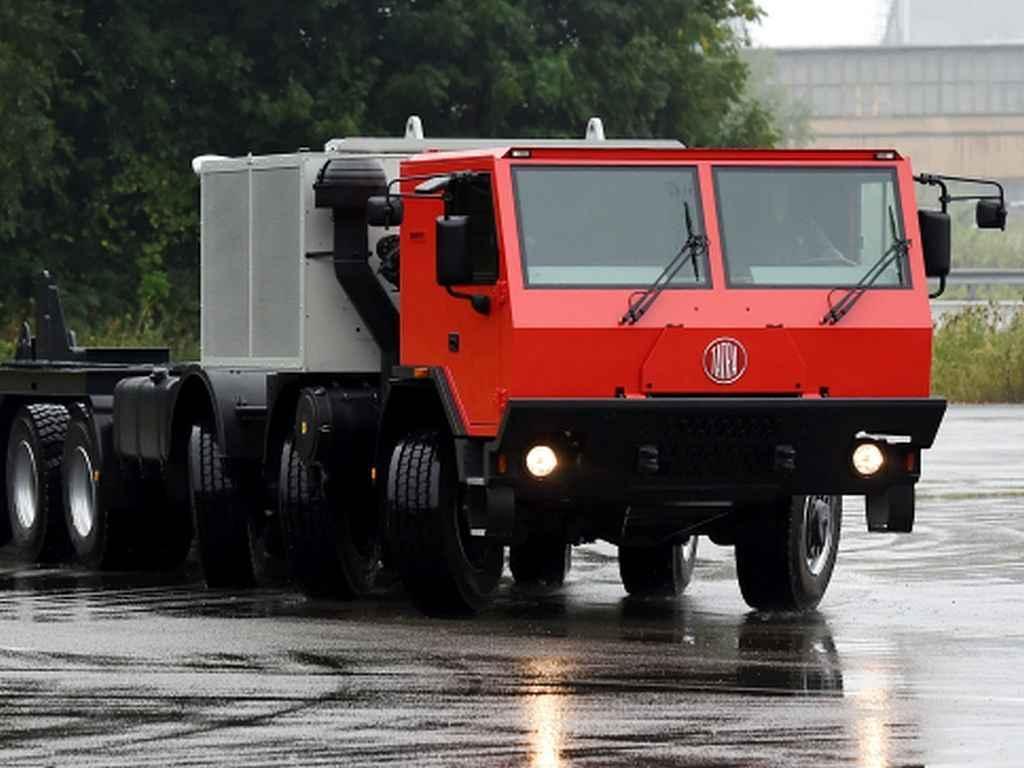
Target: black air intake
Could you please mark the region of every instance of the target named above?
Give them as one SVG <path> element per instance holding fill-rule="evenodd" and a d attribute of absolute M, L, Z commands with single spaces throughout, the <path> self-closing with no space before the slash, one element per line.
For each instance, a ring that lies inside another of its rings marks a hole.
<path fill-rule="evenodd" d="M 386 193 L 387 177 L 378 161 L 362 158 L 341 158 L 327 161 L 321 169 L 314 185 L 315 203 L 318 208 L 333 209 L 334 229 L 334 243 L 333 258 L 336 277 L 348 295 L 382 351 L 382 368 L 385 374 L 398 359 L 398 313 L 368 263 L 369 251 L 366 215 L 366 204 L 369 197 Z"/>

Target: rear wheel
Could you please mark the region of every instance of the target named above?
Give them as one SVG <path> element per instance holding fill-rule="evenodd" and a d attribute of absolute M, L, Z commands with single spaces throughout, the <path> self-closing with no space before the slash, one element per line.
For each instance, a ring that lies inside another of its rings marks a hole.
<path fill-rule="evenodd" d="M 71 419 L 64 445 L 63 466 L 64 515 L 71 545 L 77 560 L 88 568 L 114 568 L 127 566 L 132 542 L 131 538 L 129 510 L 112 508 L 101 503 L 100 485 L 103 456 L 90 419 L 83 414 Z"/>
<path fill-rule="evenodd" d="M 800 611 L 814 609 L 823 597 L 832 576 L 839 545 L 842 516 L 841 496 L 824 495 L 797 496 L 779 498 L 775 503 L 753 511 L 753 515 L 737 532 L 735 555 L 738 580 L 744 599 L 753 609 L 764 610 Z"/>
<path fill-rule="evenodd" d="M 241 487 L 237 477 L 232 476 L 221 449 L 211 428 L 207 424 L 193 427 L 189 453 L 189 486 L 196 531 L 198 555 L 206 583 L 211 587 L 250 587 L 254 581 L 248 514 L 251 503 Z"/>
<path fill-rule="evenodd" d="M 12 538 L 16 547 L 32 562 L 58 561 L 68 554 L 70 546 L 62 508 L 62 466 L 64 441 L 70 416 L 65 406 L 52 404 L 31 404 L 23 407 L 15 417 L 9 436 L 6 467 L 7 503 Z"/>
<path fill-rule="evenodd" d="M 549 586 L 561 586 L 571 568 L 572 547 L 557 536 L 547 536 L 541 531 L 529 532 L 525 541 L 510 545 L 509 553 L 509 568 L 517 583 L 526 584 L 543 584 Z"/>
<path fill-rule="evenodd" d="M 279 489 L 281 520 L 285 535 L 286 552 L 290 573 L 300 588 L 308 595 L 352 599 L 365 594 L 372 588 L 379 568 L 380 552 L 374 495 L 369 472 L 350 472 L 347 479 L 332 479 L 320 464 L 306 465 L 291 442 L 286 442 L 282 453 Z"/>
<path fill-rule="evenodd" d="M 686 542 L 681 544 L 664 544 L 652 547 L 640 547 L 620 546 L 618 553 L 619 570 L 623 585 L 627 592 L 633 597 L 677 596 L 683 593 L 691 580 L 696 562 L 697 536 L 690 536 Z"/>
<path fill-rule="evenodd" d="M 504 553 L 503 546 L 482 538 L 471 537 L 455 468 L 452 441 L 434 430 L 411 435 L 400 441 L 393 450 L 388 471 L 387 500 L 394 545 L 403 582 L 418 606 L 429 614 L 474 614 L 486 607 L 502 573 Z"/>

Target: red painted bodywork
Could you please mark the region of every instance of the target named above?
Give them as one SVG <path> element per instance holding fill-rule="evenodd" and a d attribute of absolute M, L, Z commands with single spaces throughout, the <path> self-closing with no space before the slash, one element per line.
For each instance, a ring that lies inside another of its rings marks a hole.
<path fill-rule="evenodd" d="M 434 219 L 443 211 L 440 200 L 407 197 L 401 244 L 401 364 L 443 367 L 469 435 L 496 435 L 508 398 L 601 398 L 655 394 L 694 395 L 792 395 L 806 397 L 924 397 L 929 396 L 932 328 L 910 162 L 894 153 L 879 161 L 875 151 L 717 150 L 629 150 L 595 148 L 578 149 L 533 148 L 528 159 L 512 158 L 508 149 L 421 155 L 402 164 L 402 175 L 476 170 L 492 174 L 499 241 L 500 278 L 496 286 L 468 286 L 465 291 L 491 296 L 493 309 L 489 317 L 475 313 L 466 301 L 450 297 L 435 281 Z M 618 325 L 633 288 L 525 288 L 510 172 L 514 164 L 571 165 L 696 165 L 701 181 L 704 229 L 709 235 L 710 289 L 666 290 L 637 325 Z M 906 235 L 910 240 L 911 288 L 868 291 L 848 316 L 832 327 L 818 325 L 826 307 L 826 288 L 775 289 L 727 288 L 718 232 L 711 168 L 725 165 L 896 168 Z M 704 372 L 703 353 L 709 343 L 722 335 L 741 341 L 749 355 L 748 371 L 732 385 L 715 384 Z M 448 334 L 460 333 L 460 351 L 448 350 Z"/>

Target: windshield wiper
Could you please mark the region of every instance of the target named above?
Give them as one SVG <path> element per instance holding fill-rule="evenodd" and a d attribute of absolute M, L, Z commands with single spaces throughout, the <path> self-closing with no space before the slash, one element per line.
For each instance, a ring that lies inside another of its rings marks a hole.
<path fill-rule="evenodd" d="M 695 283 L 700 281 L 699 256 L 706 254 L 708 241 L 704 235 L 694 234 L 689 205 L 684 200 L 684 214 L 687 237 L 681 247 L 648 288 L 633 294 L 626 313 L 619 319 L 619 324 L 634 324 L 642 318 L 667 285 L 671 283 L 682 268 L 689 261 L 692 265 Z"/>
<path fill-rule="evenodd" d="M 832 325 L 838 323 L 855 305 L 869 288 L 873 285 L 895 261 L 898 283 L 902 285 L 904 281 L 903 260 L 907 255 L 910 243 L 908 239 L 898 237 L 894 211 L 890 205 L 889 210 L 890 225 L 893 239 L 892 245 L 883 253 L 854 286 L 850 287 L 838 302 L 832 304 L 832 295 L 841 288 L 830 289 L 827 299 L 829 308 L 818 323 L 821 325 Z"/>

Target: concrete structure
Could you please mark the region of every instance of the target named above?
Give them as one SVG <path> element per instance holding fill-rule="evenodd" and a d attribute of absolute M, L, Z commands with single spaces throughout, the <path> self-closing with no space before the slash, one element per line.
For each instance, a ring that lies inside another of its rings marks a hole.
<path fill-rule="evenodd" d="M 1024 17 L 1020 0 L 987 0 L 976 4 L 966 3 L 961 0 L 892 0 L 882 44 L 890 46 L 924 45 L 929 46 L 950 46 L 970 44 L 1024 43 Z"/>
<path fill-rule="evenodd" d="M 952 173 L 991 175 L 1009 180 L 1024 180 L 1024 45 L 925 47 L 887 47 L 782 49 L 774 52 L 776 80 L 789 96 L 810 106 L 813 145 L 835 147 L 891 146 L 913 157 L 916 167 L 939 169 Z"/>
<path fill-rule="evenodd" d="M 893 0 L 881 45 L 869 47 L 780 49 L 773 51 L 773 82 L 791 99 L 809 108 L 812 146 L 835 147 L 891 146 L 912 157 L 916 168 L 958 174 L 991 176 L 1006 181 L 1012 202 L 1024 206 L 1024 4 L 1019 0 L 990 0 L 974 5 L 957 0 Z"/>

